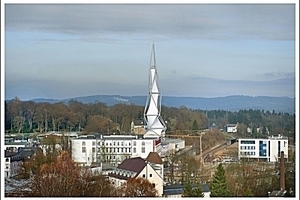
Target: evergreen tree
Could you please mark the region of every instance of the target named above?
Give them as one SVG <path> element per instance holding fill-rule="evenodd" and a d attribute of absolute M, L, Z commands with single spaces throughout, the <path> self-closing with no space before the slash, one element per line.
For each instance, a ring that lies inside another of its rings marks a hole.
<path fill-rule="evenodd" d="M 183 193 L 183 197 L 190 197 L 190 196 L 192 193 L 192 187 L 190 182 L 188 181 L 189 182 L 185 183 L 185 185 Z"/>
<path fill-rule="evenodd" d="M 204 197 L 204 196 L 201 185 L 199 184 L 195 187 L 197 188 L 193 188 L 193 196 L 190 197 Z"/>
<path fill-rule="evenodd" d="M 230 196 L 230 191 L 227 186 L 226 176 L 225 175 L 225 171 L 221 163 L 220 163 L 218 167 L 217 166 L 217 170 L 215 173 L 213 177 L 213 179 L 210 185 L 211 193 L 210 197 L 226 197 Z"/>
<path fill-rule="evenodd" d="M 188 181 L 185 185 L 183 195 L 183 197 L 203 197 L 204 195 L 200 184 L 198 184 L 194 189 L 192 186 L 190 182 Z"/>
<path fill-rule="evenodd" d="M 199 128 L 198 129 L 198 124 L 196 120 L 194 119 L 192 127 L 192 130 L 198 130 Z"/>

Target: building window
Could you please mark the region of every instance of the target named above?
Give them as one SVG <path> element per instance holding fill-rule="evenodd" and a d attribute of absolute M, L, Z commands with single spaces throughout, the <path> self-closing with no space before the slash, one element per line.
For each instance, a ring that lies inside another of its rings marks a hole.
<path fill-rule="evenodd" d="M 96 150 L 94 146 L 92 149 L 92 153 L 95 153 Z"/>
<path fill-rule="evenodd" d="M 134 147 L 133 149 L 133 153 L 136 153 L 136 148 Z"/>
<path fill-rule="evenodd" d="M 114 147 L 115 146 L 115 142 L 113 142 Z"/>
<path fill-rule="evenodd" d="M 128 145 L 130 146 L 131 144 L 129 141 Z"/>
<path fill-rule="evenodd" d="M 155 183 L 152 184 L 153 188 L 155 188 Z"/>
<path fill-rule="evenodd" d="M 145 147 L 142 147 L 141 150 L 142 153 L 145 153 Z"/>
<path fill-rule="evenodd" d="M 145 146 L 145 142 L 143 140 L 142 145 L 143 146 Z"/>
<path fill-rule="evenodd" d="M 98 146 L 102 145 L 101 144 L 101 142 L 98 142 Z"/>
<path fill-rule="evenodd" d="M 128 150 L 129 154 L 131 152 L 131 148 L 129 148 Z"/>
<path fill-rule="evenodd" d="M 119 152 L 119 148 L 117 148 L 117 152 Z"/>
<path fill-rule="evenodd" d="M 143 178 L 145 178 L 145 174 L 143 174 Z"/>
<path fill-rule="evenodd" d="M 92 146 L 95 146 L 96 142 L 94 140 L 92 143 Z"/>
<path fill-rule="evenodd" d="M 243 140 L 242 139 L 241 144 L 255 144 L 255 141 L 253 140 Z"/>
<path fill-rule="evenodd" d="M 82 143 L 82 146 L 86 146 L 86 144 L 84 140 Z"/>
<path fill-rule="evenodd" d="M 121 148 L 121 152 L 123 152 L 123 148 Z"/>
<path fill-rule="evenodd" d="M 133 146 L 136 146 L 136 141 L 133 141 Z"/>
<path fill-rule="evenodd" d="M 117 146 L 119 146 L 119 142 L 117 142 Z"/>
<path fill-rule="evenodd" d="M 82 147 L 82 153 L 86 153 L 86 147 Z"/>
<path fill-rule="evenodd" d="M 123 142 L 121 142 L 121 146 L 123 146 Z"/>
<path fill-rule="evenodd" d="M 152 177 L 152 174 L 149 174 L 149 177 Z"/>
<path fill-rule="evenodd" d="M 104 146 L 104 144 L 106 143 L 102 142 L 102 146 Z"/>

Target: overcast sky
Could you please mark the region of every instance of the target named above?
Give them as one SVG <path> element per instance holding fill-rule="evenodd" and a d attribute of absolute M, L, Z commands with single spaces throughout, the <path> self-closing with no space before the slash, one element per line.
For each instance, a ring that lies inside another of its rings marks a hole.
<path fill-rule="evenodd" d="M 111 94 L 131 96 L 132 95 L 148 95 L 148 75 L 152 43 L 155 43 L 156 59 L 160 89 L 163 96 L 215 97 L 234 95 L 265 96 L 282 96 L 295 97 L 295 4 L 289 4 L 151 4 L 101 4 L 96 2 L 91 4 L 11 4 L 7 1 L 1 9 L 5 11 L 4 25 L 5 33 L 5 63 L 5 99 L 11 99 L 18 96 L 21 100 L 27 100 L 35 98 L 48 98 L 59 99 L 83 96 Z"/>

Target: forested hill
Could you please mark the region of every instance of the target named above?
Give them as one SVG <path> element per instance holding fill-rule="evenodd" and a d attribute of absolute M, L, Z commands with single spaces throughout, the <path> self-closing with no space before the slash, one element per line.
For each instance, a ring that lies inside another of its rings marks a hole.
<path fill-rule="evenodd" d="M 255 109 L 269 111 L 281 112 L 285 113 L 294 114 L 295 112 L 295 98 L 283 97 L 278 97 L 258 96 L 254 97 L 248 96 L 232 96 L 211 98 L 195 97 L 180 97 L 162 96 L 162 105 L 169 107 L 179 107 L 184 106 L 191 109 L 210 110 L 221 110 L 236 111 L 244 109 Z M 71 98 L 58 100 L 56 99 L 32 99 L 32 101 L 37 102 L 47 102 L 51 103 L 60 102 L 67 102 L 71 100 L 75 100 L 79 101 L 83 103 L 87 103 L 102 102 L 109 106 L 121 103 L 126 104 L 145 105 L 147 97 L 145 96 L 131 96 L 109 95 L 96 95 L 92 96 L 88 96 Z"/>

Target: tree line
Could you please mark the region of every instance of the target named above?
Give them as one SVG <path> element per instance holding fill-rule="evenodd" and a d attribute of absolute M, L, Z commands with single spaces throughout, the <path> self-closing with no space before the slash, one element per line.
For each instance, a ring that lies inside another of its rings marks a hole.
<path fill-rule="evenodd" d="M 30 133 L 35 132 L 42 133 L 50 131 L 82 131 L 85 133 L 97 132 L 106 134 L 115 133 L 130 133 L 132 120 L 144 118 L 144 106 L 134 105 L 117 104 L 113 106 L 107 106 L 105 103 L 97 102 L 85 104 L 81 102 L 73 100 L 66 102 L 51 103 L 45 102 L 21 101 L 17 97 L 12 100 L 5 102 L 5 129 L 6 133 Z M 276 135 L 280 134 L 294 138 L 295 130 L 295 114 L 291 115 L 287 113 L 251 109 L 235 112 L 220 110 L 212 110 L 208 111 L 198 109 L 194 110 L 183 106 L 178 108 L 172 107 L 162 106 L 161 116 L 167 123 L 167 132 L 172 132 L 178 130 L 201 130 L 209 128 L 214 123 L 219 129 L 223 129 L 225 124 L 234 124 L 239 123 L 238 134 L 242 136 L 247 136 L 247 130 L 248 126 L 252 129 L 251 136 L 265 136 L 268 134 Z"/>

